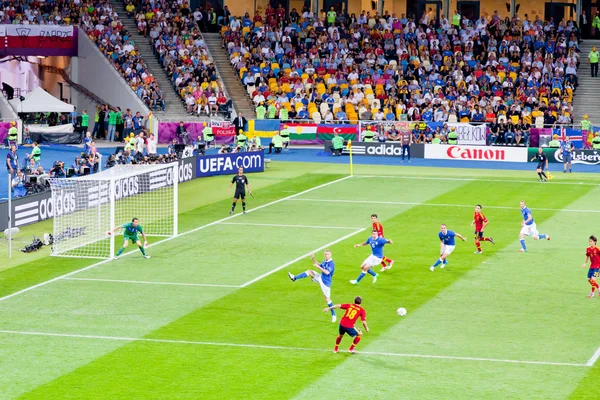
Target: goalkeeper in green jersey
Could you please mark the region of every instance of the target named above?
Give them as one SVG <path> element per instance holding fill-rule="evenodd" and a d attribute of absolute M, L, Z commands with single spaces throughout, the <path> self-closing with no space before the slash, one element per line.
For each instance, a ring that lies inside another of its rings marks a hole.
<path fill-rule="evenodd" d="M 128 246 L 130 241 L 137 244 L 141 252 L 146 259 L 150 258 L 150 256 L 146 254 L 144 247 L 148 245 L 147 239 L 142 227 L 139 223 L 138 218 L 133 218 L 130 223 L 126 223 L 120 226 L 114 228 L 113 231 L 109 231 L 108 235 L 115 233 L 120 229 L 124 229 L 124 241 L 122 247 L 120 247 L 115 257 L 119 257 Z M 144 241 L 144 245 L 143 246 L 141 242 L 138 237 L 138 233 L 141 234 Z"/>

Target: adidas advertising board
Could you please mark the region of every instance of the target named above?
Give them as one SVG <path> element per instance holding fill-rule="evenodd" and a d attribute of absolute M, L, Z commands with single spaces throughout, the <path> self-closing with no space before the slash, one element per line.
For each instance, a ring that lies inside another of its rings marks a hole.
<path fill-rule="evenodd" d="M 402 145 L 398 142 L 366 142 L 352 141 L 352 152 L 353 156 L 377 156 L 398 157 L 402 157 Z M 412 144 L 410 149 L 411 153 L 411 158 L 423 158 L 424 154 L 423 145 L 419 144 Z M 327 140 L 324 144 L 325 151 L 329 151 L 332 146 L 331 141 Z M 347 155 L 350 153 L 346 142 L 342 154 Z"/>

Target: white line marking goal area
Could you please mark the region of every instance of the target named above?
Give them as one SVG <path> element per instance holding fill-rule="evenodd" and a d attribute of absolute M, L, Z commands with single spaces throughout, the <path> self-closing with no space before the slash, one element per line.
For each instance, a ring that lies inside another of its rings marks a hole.
<path fill-rule="evenodd" d="M 114 336 L 105 336 L 74 334 L 42 332 L 0 330 L 0 334 L 10 335 L 33 336 L 66 338 L 96 340 L 159 343 L 168 344 L 220 347 L 232 347 L 266 350 L 300 352 L 331 352 L 331 349 L 281 346 L 253 344 L 192 341 L 151 338 L 138 338 Z M 384 352 L 358 351 L 356 352 L 363 356 L 407 358 L 434 359 L 464 361 L 518 364 L 554 366 L 579 367 L 592 367 L 589 362 L 585 364 L 541 361 L 518 360 L 489 358 L 434 355 Z"/>

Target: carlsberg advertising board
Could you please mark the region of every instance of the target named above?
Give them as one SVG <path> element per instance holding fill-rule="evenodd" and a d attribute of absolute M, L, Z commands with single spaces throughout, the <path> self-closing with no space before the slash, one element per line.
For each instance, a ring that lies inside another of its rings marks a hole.
<path fill-rule="evenodd" d="M 594 150 L 572 149 L 571 156 L 572 164 L 600 165 L 600 150 Z M 554 163 L 564 163 L 563 151 L 559 148 L 544 148 L 543 152 L 548 158 L 549 162 Z M 538 148 L 529 148 L 529 160 L 538 152 Z"/>

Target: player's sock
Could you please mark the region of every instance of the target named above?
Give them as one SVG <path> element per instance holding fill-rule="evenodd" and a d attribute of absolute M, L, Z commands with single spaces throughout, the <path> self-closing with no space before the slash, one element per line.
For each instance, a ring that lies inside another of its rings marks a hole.
<path fill-rule="evenodd" d="M 123 252 L 125 249 L 125 247 L 120 247 L 116 254 L 116 256 L 120 256 Z"/>
<path fill-rule="evenodd" d="M 143 245 L 141 246 L 139 246 L 139 248 L 142 254 L 145 256 L 146 254 L 145 250 Z"/>
<path fill-rule="evenodd" d="M 329 311 L 331 311 L 332 316 L 335 316 L 335 310 L 333 308 Z M 333 307 L 334 306 L 333 302 L 328 302 L 330 303 L 327 303 L 329 307 Z"/>
<path fill-rule="evenodd" d="M 371 275 L 372 276 L 377 276 L 377 274 L 372 270 L 374 269 L 370 268 L 367 271 L 367 273 Z"/>
<path fill-rule="evenodd" d="M 525 241 L 524 239 L 520 239 L 520 243 L 522 247 L 523 250 L 526 251 L 526 246 Z"/>
<path fill-rule="evenodd" d="M 442 262 L 443 265 L 447 265 L 448 264 L 447 259 L 444 259 Z"/>
<path fill-rule="evenodd" d="M 244 200 L 242 203 L 243 211 L 247 210 L 246 209 L 246 204 Z"/>
<path fill-rule="evenodd" d="M 385 257 L 383 258 L 383 262 L 389 263 L 388 264 L 392 262 L 393 260 L 387 257 Z"/>
<path fill-rule="evenodd" d="M 539 234 L 539 239 L 545 239 L 547 238 L 547 234 Z"/>
<path fill-rule="evenodd" d="M 544 171 L 542 171 L 541 174 L 543 177 L 543 178 L 547 180 L 547 177 Z"/>
<path fill-rule="evenodd" d="M 481 252 L 481 247 L 480 242 L 481 241 L 477 240 L 475 242 L 476 247 L 479 252 Z"/>
<path fill-rule="evenodd" d="M 366 273 L 361 271 L 361 272 L 358 277 L 357 279 L 357 283 L 361 281 L 364 277 L 366 274 Z"/>
<path fill-rule="evenodd" d="M 486 237 L 484 237 L 479 240 L 481 241 L 491 241 L 490 238 Z"/>
<path fill-rule="evenodd" d="M 340 343 L 341 343 L 343 336 L 341 335 L 339 335 L 336 337 L 334 351 L 338 351 Z"/>
<path fill-rule="evenodd" d="M 354 350 L 356 345 L 361 341 L 361 336 L 359 336 L 357 335 L 354 339 L 352 344 L 349 349 L 349 351 L 353 351 Z"/>
<path fill-rule="evenodd" d="M 541 181 L 543 178 L 541 173 L 540 173 L 538 173 L 538 175 Z"/>
<path fill-rule="evenodd" d="M 305 272 L 303 272 L 299 274 L 294 277 L 295 279 L 295 280 L 304 278 L 308 277 L 308 274 Z"/>
<path fill-rule="evenodd" d="M 433 265 L 434 268 L 440 265 L 441 263 L 442 265 L 442 260 L 440 259 L 438 259 Z"/>
<path fill-rule="evenodd" d="M 388 267 L 387 266 L 385 259 L 383 259 L 380 264 L 382 264 L 380 265 L 384 268 Z"/>
<path fill-rule="evenodd" d="M 235 212 L 234 211 L 236 207 L 236 204 L 238 203 L 234 202 L 232 204 L 231 212 Z"/>

